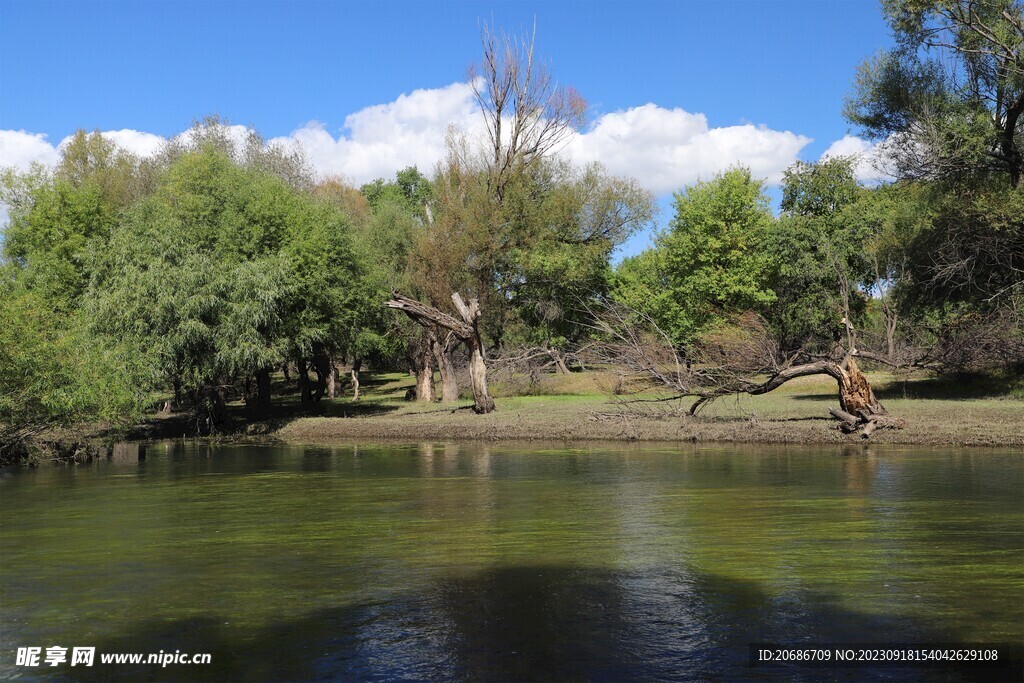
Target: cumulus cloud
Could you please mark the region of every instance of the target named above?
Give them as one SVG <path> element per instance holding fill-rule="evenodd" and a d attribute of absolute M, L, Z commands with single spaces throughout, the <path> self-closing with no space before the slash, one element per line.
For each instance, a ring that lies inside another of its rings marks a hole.
<path fill-rule="evenodd" d="M 891 176 L 878 168 L 882 166 L 880 156 L 881 149 L 880 145 L 855 136 L 847 135 L 832 143 L 821 155 L 822 160 L 839 157 L 852 157 L 854 161 L 854 171 L 856 179 L 865 183 L 875 183 L 892 178 Z"/>
<path fill-rule="evenodd" d="M 120 147 L 142 157 L 150 156 L 157 153 L 166 140 L 159 135 L 128 129 L 122 129 L 115 131 L 107 131 L 100 133 L 103 137 L 111 141 Z M 62 141 L 62 145 L 71 138 L 67 137 Z"/>
<path fill-rule="evenodd" d="M 71 140 L 71 136 L 67 136 L 56 145 L 49 142 L 45 133 L 30 133 L 23 130 L 0 130 L 0 167 L 12 167 L 20 171 L 27 171 L 33 162 L 49 167 L 56 166 L 60 160 L 62 147 Z M 111 131 L 105 131 L 100 134 L 120 147 L 141 156 L 149 156 L 157 152 L 165 141 L 163 137 L 155 134 L 126 129 Z"/>
<path fill-rule="evenodd" d="M 750 124 L 711 128 L 705 115 L 648 104 L 600 116 L 587 130 L 573 136 L 562 152 L 580 163 L 599 161 L 616 174 L 634 177 L 645 187 L 660 196 L 737 164 L 749 166 L 755 175 L 777 184 L 783 172 L 811 140 L 803 135 Z M 468 83 L 454 83 L 442 88 L 415 90 L 388 103 L 367 107 L 347 116 L 341 129 L 333 132 L 325 124 L 314 121 L 301 126 L 288 135 L 271 139 L 268 144 L 298 145 L 321 176 L 343 176 L 358 184 L 389 175 L 411 164 L 428 173 L 444 155 L 447 128 L 454 125 L 473 139 L 483 135 L 482 121 Z M 49 144 L 45 135 L 16 131 L 0 131 L 0 164 L 25 168 L 33 160 L 52 166 L 59 160 L 59 147 Z M 155 153 L 164 141 L 159 135 L 133 130 L 104 131 L 104 136 L 143 157 Z M 228 136 L 240 140 L 250 132 L 242 125 L 227 128 Z"/>
<path fill-rule="evenodd" d="M 479 127 L 481 118 L 476 108 L 470 85 L 463 83 L 456 83 L 442 88 L 417 90 L 400 96 L 390 103 L 368 107 L 348 116 L 339 135 L 333 136 L 324 124 L 313 121 L 294 131 L 289 136 L 271 139 L 270 143 L 297 143 L 321 175 L 338 175 L 351 179 L 359 184 L 381 177 L 391 176 L 395 171 L 413 164 L 428 174 L 445 153 L 445 138 L 448 127 L 453 125 L 467 132 Z"/>
<path fill-rule="evenodd" d="M 753 173 L 773 183 L 780 182 L 783 170 L 795 161 L 799 152 L 812 141 L 806 136 L 750 125 L 711 128 L 704 115 L 650 104 L 601 116 L 588 130 L 572 137 L 563 152 L 580 163 L 601 162 L 616 174 L 633 177 L 655 194 L 665 194 L 739 163 L 750 167 Z M 270 142 L 297 142 L 320 174 L 345 176 L 359 183 L 386 176 L 403 167 L 414 164 L 427 172 L 443 157 L 446 129 L 453 124 L 474 139 L 483 135 L 481 119 L 468 84 L 454 84 L 440 89 L 416 91 L 391 103 L 364 109 L 346 118 L 344 132 L 335 138 L 322 123 L 312 122 L 285 137 Z"/>
<path fill-rule="evenodd" d="M 35 162 L 48 166 L 54 166 L 59 160 L 59 154 L 56 148 L 47 141 L 47 135 L 40 133 L 30 133 L 23 130 L 0 130 L 0 167 L 12 167 L 20 171 L 26 171 Z"/>
<path fill-rule="evenodd" d="M 755 176 L 766 178 L 770 184 L 779 183 L 784 170 L 796 160 L 799 152 L 811 142 L 810 138 L 787 131 L 776 131 L 763 126 L 745 125 L 711 128 L 703 114 L 694 114 L 679 108 L 668 109 L 650 103 L 624 111 L 609 113 L 599 118 L 589 130 L 572 141 L 566 150 L 575 160 L 584 162 L 599 161 L 616 174 L 634 177 L 646 188 L 659 195 L 678 189 L 701 178 L 707 178 L 733 165 L 747 165 Z"/>

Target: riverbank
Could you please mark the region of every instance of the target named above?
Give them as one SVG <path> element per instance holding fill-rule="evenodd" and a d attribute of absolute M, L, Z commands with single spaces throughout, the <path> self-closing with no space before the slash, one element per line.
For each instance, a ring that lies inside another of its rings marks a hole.
<path fill-rule="evenodd" d="M 214 439 L 224 442 L 277 442 L 298 445 L 318 445 L 350 441 L 532 441 L 569 442 L 604 441 L 781 444 L 862 444 L 862 437 L 841 433 L 827 409 L 839 405 L 834 381 L 823 376 L 796 379 L 767 395 L 722 398 L 705 406 L 696 417 L 684 414 L 690 403 L 658 400 L 657 395 L 615 396 L 610 389 L 617 383 L 613 376 L 590 372 L 542 376 L 530 385 L 494 382 L 497 411 L 487 415 L 474 414 L 468 397 L 456 404 L 424 403 L 404 400 L 414 380 L 403 373 L 363 373 L 361 401 L 355 402 L 348 395 L 303 406 L 282 377 L 276 383 L 273 410 L 265 419 L 253 420 L 240 401 L 228 406 L 228 419 Z M 888 373 L 868 373 L 877 395 L 893 416 L 906 420 L 904 429 L 875 431 L 869 443 L 900 445 L 1024 447 L 1024 394 L 1019 383 L 978 379 L 957 381 L 922 376 L 901 378 Z M 110 451 L 113 442 L 186 439 L 198 436 L 195 415 L 183 412 L 150 416 L 125 433 L 112 434 L 100 424 L 58 429 L 38 436 L 25 463 L 87 461 Z"/>
<path fill-rule="evenodd" d="M 533 388 L 543 395 L 498 397 L 496 412 L 485 416 L 472 413 L 469 400 L 459 403 L 455 410 L 442 404 L 421 404 L 401 399 L 412 380 L 400 375 L 381 376 L 357 404 L 345 397 L 321 403 L 319 415 L 282 420 L 269 435 L 288 444 L 312 444 L 351 439 L 447 440 L 607 440 L 774 443 L 856 443 L 863 440 L 839 432 L 827 409 L 838 404 L 834 382 L 828 378 L 810 377 L 798 379 L 767 395 L 726 398 L 715 402 L 694 417 L 680 415 L 678 403 L 638 402 L 632 397 L 613 397 L 600 389 L 607 379 L 597 375 L 547 378 L 549 384 Z M 966 397 L 950 397 L 950 384 L 929 378 L 904 379 L 881 372 L 870 375 L 877 393 L 891 414 L 906 419 L 905 429 L 877 431 L 869 439 L 873 443 L 920 445 L 1024 446 L 1021 419 L 1024 414 L 1024 399 L 983 383 L 959 387 Z"/>

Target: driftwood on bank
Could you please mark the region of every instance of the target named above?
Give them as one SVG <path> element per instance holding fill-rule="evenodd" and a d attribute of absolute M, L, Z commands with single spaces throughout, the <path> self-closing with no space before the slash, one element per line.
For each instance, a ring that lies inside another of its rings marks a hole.
<path fill-rule="evenodd" d="M 839 428 L 845 433 L 858 433 L 865 438 L 878 429 L 898 429 L 904 426 L 903 420 L 890 416 L 873 392 L 868 379 L 860 369 L 856 360 L 857 351 L 848 352 L 838 346 L 831 355 L 813 357 L 800 352 L 785 358 L 768 329 L 755 315 L 738 317 L 728 332 L 687 349 L 685 354 L 676 349 L 668 336 L 649 318 L 618 304 L 609 303 L 598 309 L 589 309 L 594 321 L 592 328 L 604 338 L 592 348 L 594 362 L 618 367 L 625 383 L 641 390 L 654 387 L 671 390 L 673 399 L 693 399 L 687 414 L 693 415 L 709 402 L 721 397 L 740 394 L 759 395 L 768 393 L 796 378 L 815 375 L 828 375 L 837 381 L 840 409 L 830 409 L 830 414 L 840 421 Z"/>
<path fill-rule="evenodd" d="M 906 423 L 901 419 L 892 417 L 874 395 L 868 379 L 859 368 L 854 356 L 849 354 L 840 362 L 828 359 L 795 365 L 778 370 L 766 380 L 760 383 L 745 381 L 703 392 L 696 392 L 696 399 L 689 412 L 692 416 L 703 404 L 720 396 L 744 393 L 751 395 L 765 394 L 796 378 L 824 374 L 837 380 L 840 409 L 830 408 L 829 413 L 840 422 L 839 428 L 845 433 L 858 433 L 865 439 L 878 429 L 901 429 Z"/>
<path fill-rule="evenodd" d="M 469 369 L 474 398 L 474 411 L 481 414 L 493 412 L 495 405 L 487 386 L 487 375 L 483 352 L 483 347 L 478 328 L 480 309 L 476 299 L 472 299 L 466 304 L 458 293 L 452 293 L 452 301 L 462 320 L 460 320 L 431 306 L 405 296 L 393 291 L 391 299 L 384 304 L 390 308 L 403 311 L 413 320 L 429 330 L 436 326 L 446 329 L 466 345 L 469 351 Z"/>

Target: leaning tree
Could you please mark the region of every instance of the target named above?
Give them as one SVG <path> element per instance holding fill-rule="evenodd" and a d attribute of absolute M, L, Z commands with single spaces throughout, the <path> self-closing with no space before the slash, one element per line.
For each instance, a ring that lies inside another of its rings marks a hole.
<path fill-rule="evenodd" d="M 734 318 L 729 325 L 707 334 L 683 351 L 648 317 L 616 302 L 586 306 L 592 317 L 592 327 L 599 340 L 590 347 L 590 361 L 617 368 L 625 386 L 668 391 L 668 395 L 649 400 L 692 399 L 687 414 L 693 415 L 716 398 L 739 394 L 758 395 L 768 393 L 796 378 L 815 375 L 828 375 L 837 381 L 839 408 L 830 408 L 829 413 L 838 420 L 840 429 L 846 433 L 858 433 L 866 439 L 878 428 L 900 429 L 905 421 L 890 415 L 875 395 L 868 379 L 856 362 L 860 352 L 851 344 L 837 344 L 826 354 L 814 354 L 802 350 L 785 354 L 768 328 L 755 314 L 745 314 Z"/>
<path fill-rule="evenodd" d="M 480 312 L 478 301 L 472 297 L 467 304 L 457 292 L 451 295 L 452 301 L 462 320 L 430 306 L 394 291 L 390 300 L 385 303 L 387 307 L 403 311 L 414 321 L 427 329 L 428 334 L 436 328 L 441 328 L 448 331 L 467 346 L 469 353 L 469 368 L 474 400 L 474 411 L 481 414 L 491 413 L 495 409 L 495 404 L 488 390 L 482 343 L 478 327 Z"/>

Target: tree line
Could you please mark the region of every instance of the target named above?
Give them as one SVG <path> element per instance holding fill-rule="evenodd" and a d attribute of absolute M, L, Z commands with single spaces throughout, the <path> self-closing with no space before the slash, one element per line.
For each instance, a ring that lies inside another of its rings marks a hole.
<path fill-rule="evenodd" d="M 163 394 L 174 395 L 169 408 L 193 410 L 198 432 L 216 431 L 230 401 L 241 398 L 254 416 L 270 410 L 274 374 L 282 371 L 306 404 L 354 390 L 363 366 L 408 369 L 417 376 L 416 399 L 435 400 L 434 372 L 440 370 L 442 400 L 455 401 L 464 387 L 466 368 L 478 412 L 493 410 L 485 370 L 496 362 L 537 359 L 564 373 L 604 342 L 604 362 L 623 363 L 607 354 L 623 325 L 652 329 L 679 364 L 719 370 L 700 396 L 750 386 L 749 378 L 836 356 L 946 372 L 1024 369 L 1024 196 L 1021 149 L 1024 138 L 1024 32 L 1019 1 L 885 0 L 882 7 L 897 39 L 895 48 L 868 59 L 856 75 L 845 113 L 862 134 L 877 141 L 877 162 L 892 180 L 868 185 L 858 182 L 852 157 L 797 163 L 784 174 L 780 214 L 772 213 L 764 182 L 738 166 L 676 192 L 673 215 L 650 249 L 614 264 L 615 249 L 654 221 L 655 199 L 633 179 L 614 176 L 598 164 L 578 167 L 556 153 L 585 120 L 586 102 L 536 57 L 534 38 L 484 30 L 482 60 L 471 81 L 487 134 L 481 142 L 450 130 L 446 156 L 429 175 L 413 167 L 357 188 L 340 178 L 319 179 L 301 154 L 259 138 L 233 139 L 223 121 L 207 118 L 148 158 L 137 158 L 96 133 L 79 132 L 63 147 L 57 168 L 3 172 L 0 191 L 9 211 L 0 266 L 0 429 L 10 450 L 53 425 L 96 420 L 122 425 L 138 419 Z"/>

